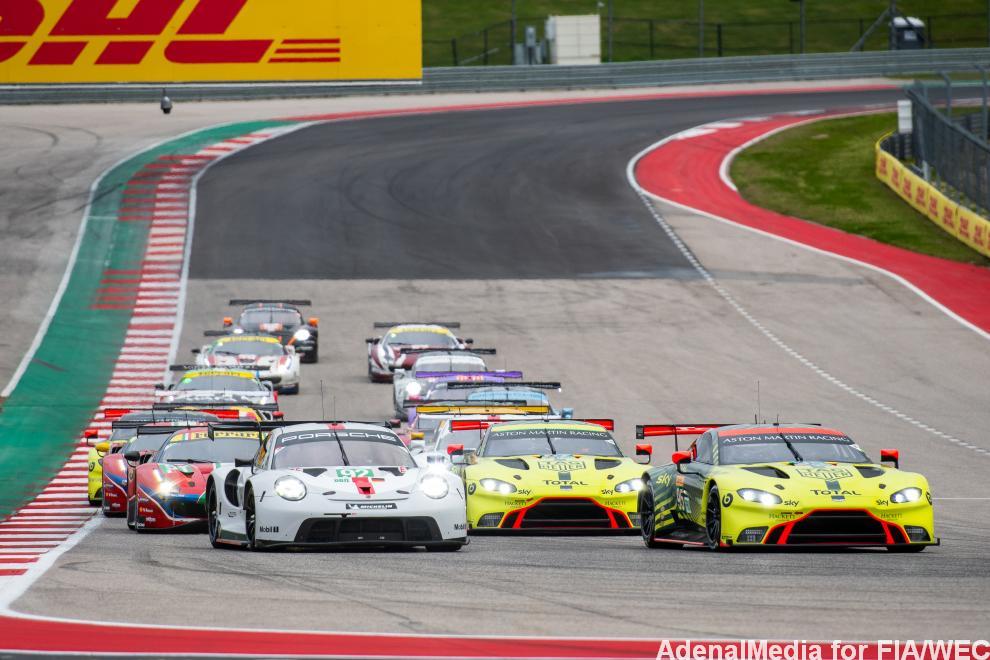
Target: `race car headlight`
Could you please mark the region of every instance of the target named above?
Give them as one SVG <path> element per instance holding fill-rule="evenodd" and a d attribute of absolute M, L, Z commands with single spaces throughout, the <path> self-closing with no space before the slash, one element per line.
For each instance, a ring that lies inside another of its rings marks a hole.
<path fill-rule="evenodd" d="M 414 381 L 409 383 L 405 386 L 405 391 L 407 396 L 418 396 L 422 391 L 422 385 L 418 382 Z"/>
<path fill-rule="evenodd" d="M 758 489 L 745 488 L 738 491 L 739 496 L 745 500 L 751 502 L 757 502 L 766 506 L 769 506 L 782 503 L 782 498 L 774 494 Z"/>
<path fill-rule="evenodd" d="M 166 497 L 177 495 L 179 490 L 179 486 L 176 482 L 164 481 L 156 489 L 159 496 Z"/>
<path fill-rule="evenodd" d="M 306 496 L 307 492 L 305 485 L 302 481 L 295 477 L 291 476 L 284 476 L 276 480 L 274 487 L 275 493 L 284 499 L 291 501 L 298 501 L 302 499 Z"/>
<path fill-rule="evenodd" d="M 921 497 L 922 493 L 921 489 L 914 487 L 910 487 L 898 491 L 892 494 L 890 498 L 891 502 L 896 504 L 913 502 L 918 501 Z"/>
<path fill-rule="evenodd" d="M 232 331 L 234 335 L 235 334 L 243 334 L 244 332 L 245 331 L 241 328 L 236 328 Z"/>
<path fill-rule="evenodd" d="M 429 497 L 435 499 L 440 499 L 446 496 L 450 490 L 446 479 L 438 476 L 427 476 L 420 482 L 420 490 Z"/>
<path fill-rule="evenodd" d="M 623 494 L 640 491 L 644 486 L 643 481 L 639 478 L 634 478 L 617 484 L 614 489 L 616 493 Z"/>
<path fill-rule="evenodd" d="M 480 485 L 486 490 L 506 495 L 516 492 L 516 488 L 513 484 L 492 478 L 480 479 Z"/>
<path fill-rule="evenodd" d="M 304 341 L 308 340 L 311 336 L 309 329 L 301 328 L 294 333 L 293 338 L 297 341 Z"/>

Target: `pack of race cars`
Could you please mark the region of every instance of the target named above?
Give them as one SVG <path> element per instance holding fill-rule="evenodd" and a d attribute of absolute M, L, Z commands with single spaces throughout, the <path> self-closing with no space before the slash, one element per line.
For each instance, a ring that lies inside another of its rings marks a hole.
<path fill-rule="evenodd" d="M 375 322 L 383 334 L 366 340 L 369 380 L 391 383 L 393 417 L 387 421 L 285 420 L 277 394 L 300 391 L 300 361 L 317 361 L 317 318 L 304 319 L 298 308 L 310 301 L 237 300 L 244 308 L 239 317 L 224 319 L 224 331 L 207 331 L 215 340 L 195 350 L 196 364 L 172 366 L 177 378 L 155 390 L 156 403 L 147 410 L 106 409 L 103 416 L 113 424 L 108 441 L 91 441 L 90 502 L 137 531 L 202 528 L 214 547 L 269 548 L 355 546 L 421 546 L 431 551 L 457 551 L 478 533 L 563 533 L 640 534 L 647 548 L 696 545 L 711 548 L 782 546 L 883 547 L 893 551 L 918 551 L 939 542 L 934 532 L 931 491 L 923 475 L 900 470 L 897 450 L 882 450 L 880 462 L 872 461 L 851 438 L 837 430 L 810 424 L 646 424 L 636 427 L 637 439 L 671 438 L 675 449 L 669 463 L 651 467 L 652 444 L 635 444 L 635 457 L 625 456 L 616 441 L 612 419 L 576 419 L 572 408 L 554 406 L 549 393 L 562 390 L 559 381 L 523 381 L 523 370 L 491 369 L 485 359 L 496 350 L 473 348 L 473 340 L 456 336 L 456 322 Z"/>

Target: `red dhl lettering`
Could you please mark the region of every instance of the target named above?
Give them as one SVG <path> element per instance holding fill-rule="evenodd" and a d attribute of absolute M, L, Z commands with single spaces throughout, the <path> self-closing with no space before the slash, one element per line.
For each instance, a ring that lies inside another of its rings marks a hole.
<path fill-rule="evenodd" d="M 95 58 L 96 65 L 136 65 L 142 62 L 155 43 L 155 38 L 163 35 L 187 0 L 137 0 L 125 15 L 118 15 L 118 0 L 72 0 L 28 60 L 28 66 L 74 65 L 90 42 L 79 37 L 114 37 Z M 290 63 L 295 64 L 340 62 L 340 38 L 310 39 L 190 39 L 176 38 L 168 41 L 164 49 L 165 59 L 176 64 L 257 64 L 271 51 L 266 63 Z M 24 40 L 4 40 L 9 37 L 34 37 L 45 21 L 45 8 L 40 0 L 0 0 L 0 63 L 11 59 L 29 43 Z M 249 0 L 198 0 L 176 31 L 178 37 L 224 36 Z M 123 37 L 146 37 L 142 39 L 117 39 Z"/>

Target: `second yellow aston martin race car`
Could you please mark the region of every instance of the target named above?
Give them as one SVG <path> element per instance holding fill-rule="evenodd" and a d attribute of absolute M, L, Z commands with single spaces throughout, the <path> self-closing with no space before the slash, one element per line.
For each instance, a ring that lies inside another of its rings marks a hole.
<path fill-rule="evenodd" d="M 639 508 L 643 540 L 648 547 L 659 547 L 665 544 L 704 545 L 712 549 L 740 546 L 878 546 L 893 551 L 919 551 L 940 541 L 934 535 L 932 496 L 927 480 L 920 474 L 898 470 L 899 453 L 893 449 L 881 450 L 881 461 L 895 464 L 892 468 L 872 461 L 854 441 L 838 430 L 803 424 L 707 425 L 645 425 L 637 427 L 637 438 L 669 436 L 701 435 L 684 451 L 675 451 L 670 464 L 652 468 L 642 476 L 646 487 L 641 491 Z"/>
<path fill-rule="evenodd" d="M 465 452 L 464 478 L 466 486 L 468 525 L 474 531 L 597 531 L 634 533 L 638 531 L 637 498 L 642 486 L 643 467 L 622 454 L 610 432 L 612 420 L 576 420 L 545 419 L 507 422 L 489 425 L 478 450 L 466 450 L 457 444 L 446 447 L 449 453 Z M 649 460 L 652 449 L 649 445 L 638 445 L 636 454 Z M 465 420 L 460 425 L 485 423 Z"/>

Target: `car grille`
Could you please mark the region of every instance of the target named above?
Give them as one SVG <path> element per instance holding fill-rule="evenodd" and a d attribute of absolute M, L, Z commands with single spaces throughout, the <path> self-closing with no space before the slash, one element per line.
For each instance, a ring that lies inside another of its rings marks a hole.
<path fill-rule="evenodd" d="M 872 545 L 887 545 L 887 537 L 884 524 L 864 511 L 831 511 L 827 510 L 814 512 L 794 523 L 785 541 L 786 545 L 819 544 Z M 779 543 L 782 537 L 783 527 L 776 527 L 768 537 L 766 543 Z"/>
<path fill-rule="evenodd" d="M 610 516 L 608 510 L 597 505 L 593 500 L 581 498 L 547 498 L 527 509 L 510 513 L 501 526 L 505 528 L 516 527 L 520 529 L 542 529 L 565 528 L 599 529 L 630 528 L 629 522 L 624 516 L 616 515 Z"/>
<path fill-rule="evenodd" d="M 337 519 L 308 519 L 302 523 L 295 538 L 296 543 L 316 543 L 365 544 L 401 542 L 426 542 L 442 540 L 437 524 L 432 518 L 424 517 L 398 518 L 350 518 Z"/>
<path fill-rule="evenodd" d="M 481 516 L 476 527 L 483 528 L 488 528 L 497 527 L 504 514 L 500 512 L 498 513 L 489 513 Z"/>

